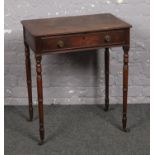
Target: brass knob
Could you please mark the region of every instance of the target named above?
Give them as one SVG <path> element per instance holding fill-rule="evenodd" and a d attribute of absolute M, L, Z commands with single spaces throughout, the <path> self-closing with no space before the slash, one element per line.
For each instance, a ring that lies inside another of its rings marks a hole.
<path fill-rule="evenodd" d="M 106 43 L 107 42 L 110 42 L 111 40 L 111 36 L 110 35 L 106 35 L 104 39 Z"/>
<path fill-rule="evenodd" d="M 57 45 L 59 48 L 63 48 L 64 46 L 64 42 L 61 40 L 60 39 L 57 43 Z"/>

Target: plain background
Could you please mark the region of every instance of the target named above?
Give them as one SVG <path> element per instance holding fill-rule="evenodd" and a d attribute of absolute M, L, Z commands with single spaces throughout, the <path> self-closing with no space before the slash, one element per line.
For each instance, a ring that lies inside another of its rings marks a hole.
<path fill-rule="evenodd" d="M 150 39 L 149 31 L 150 33 L 149 22 L 150 17 L 149 8 L 150 5 L 148 0 L 95 0 L 97 1 L 89 0 L 85 1 L 81 0 L 76 1 L 72 0 L 59 0 L 55 1 L 51 0 L 38 1 L 30 0 L 29 1 L 23 0 L 5 0 L 5 40 L 4 57 L 5 61 L 4 65 L 5 71 L 5 104 L 10 105 L 22 105 L 27 104 L 27 91 L 25 78 L 24 51 L 23 41 L 21 19 L 41 18 L 90 14 L 103 13 L 110 12 L 133 25 L 131 32 L 131 47 L 129 55 L 129 97 L 128 99 L 129 103 L 149 103 L 150 89 L 149 84 L 150 80 L 149 71 L 149 53 L 150 49 L 149 45 Z M 65 54 L 49 55 L 43 56 L 42 65 L 43 63 L 43 75 L 44 97 L 44 104 L 99 104 L 103 104 L 104 100 L 104 49 L 97 52 L 89 52 L 81 53 L 83 52 Z M 122 48 L 112 48 L 110 54 L 111 54 L 110 69 L 110 103 L 122 103 L 122 65 L 123 55 Z M 35 64 L 33 52 L 31 52 L 32 60 L 32 75 L 34 104 L 38 103 L 37 102 L 35 68 Z"/>

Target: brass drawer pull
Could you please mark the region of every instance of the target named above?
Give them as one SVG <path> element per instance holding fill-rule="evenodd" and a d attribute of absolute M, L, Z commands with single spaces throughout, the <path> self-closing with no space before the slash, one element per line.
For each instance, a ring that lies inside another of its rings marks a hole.
<path fill-rule="evenodd" d="M 62 48 L 64 47 L 64 42 L 61 40 L 60 39 L 57 43 L 57 47 Z"/>
<path fill-rule="evenodd" d="M 106 35 L 104 39 L 106 43 L 107 42 L 110 42 L 111 40 L 111 36 L 110 35 Z"/>

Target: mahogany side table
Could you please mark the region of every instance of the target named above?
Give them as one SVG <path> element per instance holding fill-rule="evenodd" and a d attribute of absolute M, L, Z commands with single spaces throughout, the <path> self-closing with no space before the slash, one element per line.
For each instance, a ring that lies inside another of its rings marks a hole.
<path fill-rule="evenodd" d="M 29 114 L 31 122 L 33 118 L 32 91 L 31 72 L 30 47 L 34 52 L 36 61 L 37 85 L 38 98 L 39 120 L 40 144 L 42 144 L 44 140 L 44 124 L 43 101 L 42 75 L 42 69 L 41 63 L 42 55 L 49 53 L 51 54 L 55 53 L 84 51 L 92 49 L 105 48 L 105 110 L 107 111 L 109 107 L 109 48 L 111 47 L 122 46 L 124 52 L 123 75 L 123 113 L 122 120 L 123 130 L 126 131 L 127 117 L 127 105 L 128 83 L 128 54 L 130 43 L 130 29 L 132 26 L 111 14 L 96 14 L 92 15 L 75 16 L 67 17 L 49 18 L 43 19 L 39 19 L 27 20 L 21 21 L 23 28 L 25 51 L 26 74 L 27 78 L 28 97 L 29 105 Z"/>

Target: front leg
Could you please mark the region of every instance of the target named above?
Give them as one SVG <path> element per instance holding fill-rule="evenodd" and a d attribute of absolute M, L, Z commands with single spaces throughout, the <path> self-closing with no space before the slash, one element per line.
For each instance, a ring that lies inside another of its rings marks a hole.
<path fill-rule="evenodd" d="M 44 138 L 44 121 L 43 106 L 43 96 L 42 81 L 42 76 L 41 71 L 42 73 L 41 62 L 41 57 L 42 59 L 41 55 L 36 55 L 36 64 L 37 80 L 37 84 L 38 100 L 38 104 L 39 120 L 39 124 L 40 140 L 41 140 L 39 144 L 43 144 Z"/>
<path fill-rule="evenodd" d="M 129 46 L 123 46 L 124 55 L 124 59 L 123 72 L 123 116 L 122 120 L 123 130 L 126 131 L 127 117 L 127 104 L 128 90 L 128 56 Z"/>

